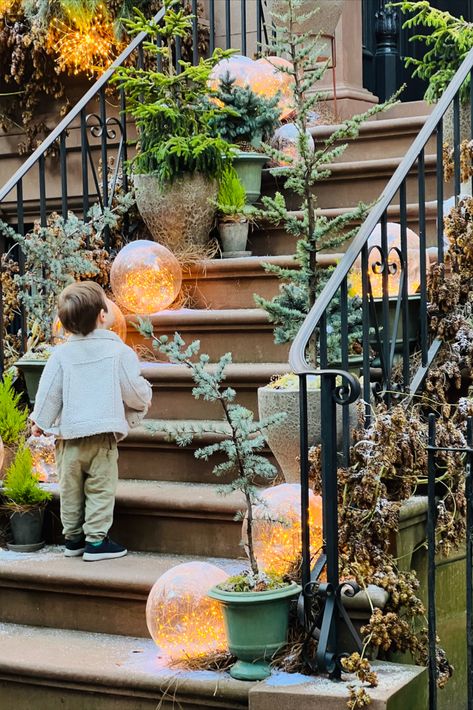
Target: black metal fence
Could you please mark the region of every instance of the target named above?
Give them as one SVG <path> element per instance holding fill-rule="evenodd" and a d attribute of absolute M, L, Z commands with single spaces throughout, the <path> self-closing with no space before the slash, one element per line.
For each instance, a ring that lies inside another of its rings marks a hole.
<path fill-rule="evenodd" d="M 348 465 L 352 438 L 349 406 L 361 393 L 366 428 L 370 427 L 373 401 L 384 402 L 389 408 L 400 394 L 412 396 L 419 390 L 441 345 L 440 339 L 431 337 L 428 324 L 427 281 L 431 253 L 440 265 L 444 260 L 444 225 L 445 197 L 457 203 L 461 192 L 460 147 L 461 140 L 459 91 L 464 81 L 470 81 L 470 96 L 473 103 L 473 53 L 472 49 L 408 151 L 346 252 L 306 319 L 291 348 L 289 359 L 291 368 L 300 378 L 300 404 L 303 562 L 302 575 L 307 620 L 312 618 L 315 576 L 311 569 L 307 489 L 309 481 L 307 402 L 307 380 L 314 375 L 321 376 L 321 449 L 324 545 L 324 565 L 329 592 L 323 600 L 325 608 L 321 624 L 330 627 L 318 644 L 317 664 L 320 671 L 340 674 L 340 658 L 344 650 L 338 642 L 340 614 L 334 612 L 333 598 L 340 594 L 338 563 L 337 468 Z M 362 385 L 350 372 L 350 346 L 349 300 L 356 272 L 361 303 L 360 317 L 362 361 L 361 367 Z M 329 313 L 333 312 L 335 302 L 340 319 L 340 351 L 335 365 L 329 352 L 327 335 L 331 330 Z M 452 164 L 453 179 L 444 183 L 444 142 L 446 137 L 453 147 Z M 395 241 L 389 239 L 388 209 L 398 215 L 399 231 Z M 408 239 L 410 225 L 418 235 L 417 252 L 415 256 Z M 411 355 L 414 349 L 418 352 L 417 364 L 413 368 Z M 417 259 L 415 280 L 411 273 L 413 258 Z M 374 244 L 370 238 L 375 229 L 379 238 Z M 469 136 L 473 135 L 471 123 L 472 112 L 470 108 Z M 336 413 L 339 406 L 344 411 L 340 418 Z M 450 114 L 452 126 L 445 128 Z"/>

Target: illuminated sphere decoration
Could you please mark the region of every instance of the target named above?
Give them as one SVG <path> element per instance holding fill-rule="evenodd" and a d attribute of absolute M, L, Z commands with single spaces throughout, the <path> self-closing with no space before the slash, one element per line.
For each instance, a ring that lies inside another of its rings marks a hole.
<path fill-rule="evenodd" d="M 400 259 L 397 249 L 401 250 L 401 226 L 397 223 L 387 222 L 387 246 L 389 254 L 388 289 L 389 296 L 398 296 L 402 271 Z M 373 297 L 378 298 L 383 296 L 383 277 L 377 265 L 381 260 L 381 253 L 376 247 L 381 247 L 382 239 L 381 224 L 377 224 L 370 236 L 368 242 L 369 255 L 368 260 L 368 271 Z M 407 254 L 407 278 L 408 294 L 412 295 L 418 291 L 420 284 L 420 271 L 421 263 L 419 237 L 413 230 L 406 228 Z M 349 275 L 350 295 L 362 295 L 361 258 L 357 258 Z M 426 269 L 428 266 L 428 256 L 426 255 Z"/>
<path fill-rule="evenodd" d="M 259 566 L 262 571 L 283 575 L 289 572 L 300 557 L 301 551 L 301 484 L 291 484 L 285 483 L 268 489 L 261 495 L 262 503 L 254 508 L 253 537 L 255 555 Z M 311 553 L 314 557 L 322 546 L 322 499 L 309 490 L 309 521 Z M 246 541 L 246 517 L 243 524 L 243 540 Z"/>
<path fill-rule="evenodd" d="M 135 314 L 149 315 L 165 309 L 175 300 L 180 290 L 182 281 L 182 271 L 179 262 L 172 252 L 162 245 L 155 242 L 144 240 L 138 240 L 128 244 L 120 250 L 112 265 L 110 275 L 111 288 L 116 299 L 120 306 Z"/>
<path fill-rule="evenodd" d="M 109 329 L 117 335 L 124 342 L 126 342 L 127 332 L 127 325 L 125 317 L 117 304 L 110 299 L 107 298 L 107 307 L 112 310 L 114 320 L 112 325 Z M 60 320 L 58 315 L 56 315 L 53 321 L 52 330 L 52 340 L 54 345 L 60 345 L 67 341 L 71 334 L 65 330 Z"/>
<path fill-rule="evenodd" d="M 278 128 L 274 133 L 271 142 L 271 146 L 288 156 L 292 161 L 280 161 L 280 165 L 286 165 L 292 162 L 300 159 L 298 147 L 299 137 L 300 134 L 297 125 L 293 123 L 286 123 Z M 307 128 L 306 135 L 307 133 L 308 146 L 310 151 L 314 151 L 315 147 L 315 143 L 309 130 Z"/>
<path fill-rule="evenodd" d="M 219 85 L 220 80 L 228 74 L 235 82 L 236 86 L 242 86 L 251 85 L 252 77 L 254 73 L 256 63 L 251 58 L 241 55 L 234 55 L 228 58 L 220 60 L 214 67 L 211 73 L 209 82 L 212 89 L 217 89 Z"/>
<path fill-rule="evenodd" d="M 149 633 L 161 651 L 173 660 L 199 657 L 211 653 L 224 651 L 227 645 L 221 605 L 215 600 L 208 598 L 207 594 L 211 587 L 224 581 L 229 577 L 223 570 L 210 563 L 194 561 L 177 565 L 166 572 L 156 581 L 149 594 L 146 607 L 146 619 Z"/>
<path fill-rule="evenodd" d="M 55 437 L 53 436 L 40 435 L 42 436 L 30 436 L 26 443 L 32 454 L 32 462 L 33 472 L 41 482 L 55 482 L 59 479 L 57 477 Z"/>

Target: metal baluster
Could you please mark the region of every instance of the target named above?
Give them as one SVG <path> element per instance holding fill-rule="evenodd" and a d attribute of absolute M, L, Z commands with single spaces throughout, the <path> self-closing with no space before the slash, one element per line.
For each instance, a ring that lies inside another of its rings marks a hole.
<path fill-rule="evenodd" d="M 403 352 L 402 356 L 403 360 L 402 364 L 403 370 L 403 387 L 405 391 L 408 389 L 410 381 L 409 344 L 409 310 L 408 287 L 408 263 L 407 240 L 407 218 L 406 181 L 404 180 L 401 185 L 399 190 L 400 206 L 400 243 L 403 262 L 401 265 L 402 271 L 401 277 L 402 281 L 401 295 L 402 307 L 402 322 L 403 340 L 402 344 Z"/>
<path fill-rule="evenodd" d="M 161 53 L 157 53 L 156 58 L 156 64 L 157 70 L 158 72 L 162 72 L 162 57 Z M 159 35 L 156 39 L 156 47 L 160 49 L 161 49 L 162 45 L 162 39 Z"/>
<path fill-rule="evenodd" d="M 198 5 L 197 0 L 192 0 L 192 9 L 191 9 L 193 17 L 192 20 L 192 28 L 193 50 L 193 63 L 195 67 L 198 64 L 199 60 L 198 35 Z"/>
<path fill-rule="evenodd" d="M 310 542 L 309 517 L 309 464 L 308 453 L 309 449 L 308 434 L 307 378 L 306 375 L 299 375 L 300 433 L 300 452 L 301 474 L 301 533 L 302 555 L 302 585 L 304 597 L 304 609 L 307 622 L 310 610 L 310 601 L 305 595 L 307 591 L 306 585 L 310 582 L 311 563 Z"/>
<path fill-rule="evenodd" d="M 454 182 L 455 204 L 457 204 L 460 195 L 461 187 L 461 175 L 460 152 L 461 133 L 460 128 L 460 97 L 458 92 L 453 99 L 453 117 L 454 139 L 453 153 L 454 165 Z"/>
<path fill-rule="evenodd" d="M 370 309 L 368 283 L 368 271 L 369 265 L 367 244 L 365 243 L 361 252 L 361 269 L 362 291 L 362 342 L 363 364 L 362 368 L 363 380 L 363 396 L 365 412 L 365 427 L 369 428 L 371 421 L 371 408 L 370 404 L 371 398 L 370 367 Z"/>
<path fill-rule="evenodd" d="M 182 45 L 181 38 L 179 37 L 175 37 L 175 66 L 176 72 L 177 74 L 181 73 L 181 67 L 180 62 L 182 58 Z"/>
<path fill-rule="evenodd" d="M 83 218 L 87 220 L 87 215 L 89 208 L 89 191 L 88 168 L 88 141 L 87 130 L 86 113 L 84 108 L 80 114 L 81 147 L 82 177 L 82 190 Z"/>
<path fill-rule="evenodd" d="M 209 31 L 210 35 L 209 40 L 209 51 L 211 55 L 215 48 L 215 0 L 209 0 L 209 26 L 210 24 Z"/>
<path fill-rule="evenodd" d="M 25 235 L 24 212 L 23 180 L 20 179 L 17 184 L 17 231 L 19 235 Z M 25 307 L 23 302 L 21 302 L 20 307 L 21 348 L 21 354 L 25 353 L 27 349 L 27 320 Z M 23 276 L 25 272 L 25 259 L 23 251 L 20 245 L 18 245 L 18 258 L 19 272 L 20 276 Z"/>
<path fill-rule="evenodd" d="M 341 370 L 349 371 L 349 356 L 348 351 L 349 347 L 348 336 L 348 286 L 347 277 L 345 277 L 340 288 L 340 302 L 341 334 Z M 350 410 L 347 405 L 342 408 L 342 445 L 343 465 L 348 466 L 349 461 L 350 439 Z"/>
<path fill-rule="evenodd" d="M 231 48 L 231 0 L 225 0 L 225 21 L 226 43 L 226 49 Z"/>
<path fill-rule="evenodd" d="M 246 0 L 241 0 L 241 51 L 243 55 L 247 55 L 247 27 L 246 4 Z"/>
<path fill-rule="evenodd" d="M 468 710 L 473 710 L 473 421 L 472 417 L 468 417 L 467 424 L 467 445 L 465 486 L 466 506 L 466 605 L 467 627 L 467 668 Z"/>
<path fill-rule="evenodd" d="M 427 253 L 426 248 L 426 231 L 425 208 L 425 168 L 424 149 L 419 153 L 418 164 L 418 189 L 419 211 L 419 240 L 420 264 L 420 339 L 422 358 L 422 366 L 427 365 L 428 351 L 428 332 L 427 309 L 427 283 L 426 260 Z"/>
<path fill-rule="evenodd" d="M 40 221 L 42 227 L 46 226 L 47 220 L 46 193 L 45 158 L 43 153 L 39 158 L 38 163 L 39 189 L 39 201 Z"/>
<path fill-rule="evenodd" d="M 436 175 L 437 197 L 437 236 L 438 262 L 443 264 L 444 258 L 444 233 L 443 216 L 444 185 L 443 182 L 444 178 L 443 173 L 443 119 L 441 119 L 437 126 L 437 156 Z"/>
<path fill-rule="evenodd" d="M 327 312 L 324 313 L 320 321 L 319 340 L 319 358 L 320 368 L 326 368 L 328 364 L 327 341 Z"/>
<path fill-rule="evenodd" d="M 68 195 L 67 172 L 67 160 L 66 137 L 66 133 L 64 130 L 60 136 L 59 156 L 61 183 L 61 210 L 63 219 L 67 219 L 68 213 Z"/>
<path fill-rule="evenodd" d="M 129 191 L 127 165 L 126 165 L 128 157 L 127 152 L 127 125 L 126 102 L 126 98 L 124 90 L 120 89 L 120 119 L 122 134 L 122 141 L 121 154 L 117 158 L 121 163 L 121 169 L 123 185 L 123 190 L 125 194 Z M 128 241 L 129 237 L 129 216 L 127 211 L 123 218 L 123 229 L 125 241 Z"/>
<path fill-rule="evenodd" d="M 427 530 L 428 554 L 428 625 L 429 659 L 428 671 L 429 679 L 429 710 L 437 710 L 437 675 L 436 652 L 436 622 L 435 591 L 436 575 L 435 552 L 435 531 L 437 514 L 435 494 L 436 480 L 435 441 L 435 415 L 430 413 L 428 422 L 429 434 L 428 465 L 428 507 Z"/>
<path fill-rule="evenodd" d="M 140 43 L 137 49 L 138 55 L 137 65 L 139 69 L 143 69 L 144 67 L 144 51 L 142 43 Z"/>
<path fill-rule="evenodd" d="M 390 336 L 395 341 L 397 337 L 397 332 L 390 333 L 389 320 L 389 259 L 387 233 L 387 213 L 385 210 L 381 218 L 381 247 L 384 265 L 382 272 L 382 322 L 383 334 L 381 346 L 382 346 L 383 374 L 383 383 L 386 393 L 385 400 L 389 407 L 391 399 L 390 390 L 390 380 L 392 364 L 390 360 Z"/>
<path fill-rule="evenodd" d="M 101 136 L 101 151 L 102 173 L 102 198 L 104 208 L 109 206 L 108 173 L 108 145 L 107 147 L 108 132 L 105 97 L 105 88 L 101 87 L 99 94 L 99 102 L 100 120 L 102 125 Z M 105 225 L 103 234 L 104 238 L 104 245 L 106 250 L 108 250 L 110 245 L 110 229 L 108 225 Z"/>
<path fill-rule="evenodd" d="M 256 0 L 256 28 L 257 50 L 257 54 L 260 55 L 262 54 L 262 26 L 263 22 L 262 7 L 262 0 Z"/>

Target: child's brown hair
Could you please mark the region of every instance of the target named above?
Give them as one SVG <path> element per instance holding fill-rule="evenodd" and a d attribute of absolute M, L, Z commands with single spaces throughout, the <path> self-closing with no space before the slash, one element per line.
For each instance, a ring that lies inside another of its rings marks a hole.
<path fill-rule="evenodd" d="M 96 327 L 97 319 L 102 309 L 106 312 L 108 311 L 105 293 L 101 287 L 96 283 L 91 281 L 84 281 L 71 284 L 63 290 L 59 297 L 58 304 L 58 312 L 59 318 L 65 330 L 71 333 L 76 334 L 89 335 Z"/>

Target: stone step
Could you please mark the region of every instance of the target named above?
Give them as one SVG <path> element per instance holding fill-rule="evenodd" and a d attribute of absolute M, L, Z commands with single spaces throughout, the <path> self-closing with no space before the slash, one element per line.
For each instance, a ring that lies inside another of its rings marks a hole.
<path fill-rule="evenodd" d="M 334 208 L 349 207 L 360 202 L 367 204 L 372 203 L 379 199 L 388 182 L 402 161 L 402 157 L 378 157 L 371 159 L 339 162 L 326 166 L 331 172 L 330 177 L 317 183 L 313 190 L 317 197 L 317 203 L 320 208 Z M 285 194 L 287 207 L 291 210 L 296 210 L 300 208 L 300 197 L 284 190 L 285 170 L 281 168 L 277 175 L 271 175 L 268 170 L 263 170 L 262 195 L 272 195 L 276 189 Z M 425 200 L 430 201 L 436 199 L 436 154 L 425 154 Z M 413 169 L 406 180 L 407 190 L 407 202 L 414 203 L 418 201 L 417 171 Z M 445 195 L 450 196 L 447 188 Z"/>
<path fill-rule="evenodd" d="M 238 493 L 223 496 L 219 491 L 220 486 L 213 484 L 128 479 L 119 481 L 117 491 L 113 526 L 110 534 L 131 550 L 166 554 L 205 555 L 211 550 L 215 557 L 237 557 L 241 555 L 241 522 L 235 521 L 235 515 L 245 507 L 243 496 Z M 60 525 L 53 519 L 52 542 L 61 542 Z M 57 514 L 59 491 L 57 484 L 49 484 L 55 499 L 53 510 Z"/>
<path fill-rule="evenodd" d="M 163 311 L 150 317 L 156 334 L 172 336 L 177 330 L 187 343 L 197 339 L 201 341 L 201 352 L 209 354 L 211 362 L 216 362 L 226 352 L 231 351 L 235 363 L 280 363 L 287 360 L 289 345 L 275 345 L 273 335 L 273 328 L 265 311 L 257 308 L 245 309 L 182 309 Z M 128 327 L 127 342 L 134 347 L 139 346 L 138 353 L 143 360 L 149 359 L 151 343 L 140 335 L 132 323 L 137 323 L 137 317 L 128 315 Z"/>
<path fill-rule="evenodd" d="M 295 250 L 296 239 L 285 231 L 282 225 L 278 226 L 261 223 L 250 235 L 248 248 L 252 250 L 253 254 L 263 256 L 267 254 L 280 255 L 283 260 L 289 258 L 283 255 L 293 254 Z M 435 246 L 437 237 L 437 203 L 435 199 L 425 203 L 426 231 L 428 246 Z M 419 210 L 418 203 L 410 203 L 406 205 L 407 213 L 407 226 L 419 234 Z M 337 207 L 317 210 L 319 214 L 327 217 L 332 218 L 351 211 L 354 207 Z M 400 223 L 400 209 L 398 204 L 393 204 L 388 209 L 388 221 Z M 323 265 L 331 265 L 331 260 L 336 261 L 343 255 L 339 253 L 328 254 L 319 254 L 319 258 L 323 257 Z M 336 247 L 336 252 L 344 252 L 350 243 L 348 240 Z M 297 216 L 302 216 L 301 211 L 293 210 L 290 215 Z M 347 227 L 350 229 L 357 225 L 353 222 Z"/>
<path fill-rule="evenodd" d="M 239 710 L 248 708 L 248 694 L 255 684 L 231 679 L 227 673 L 207 672 L 186 672 L 167 667 L 153 641 L 149 639 L 78 631 L 49 629 L 13 624 L 0 624 L 0 709 L 10 708 L 44 710 L 140 710 L 170 710 L 175 707 L 184 710 Z"/>
<path fill-rule="evenodd" d="M 192 389 L 194 385 L 190 370 L 184 365 L 174 365 L 162 362 L 142 362 L 141 369 L 143 376 L 147 378 L 153 389 L 153 399 L 147 418 L 164 420 L 189 419 L 203 420 L 222 419 L 223 411 L 219 403 L 205 401 L 201 398 L 195 399 L 192 394 Z M 225 385 L 236 390 L 238 403 L 250 409 L 257 416 L 258 411 L 257 396 L 257 391 L 259 387 L 267 385 L 273 377 L 283 375 L 289 371 L 288 363 L 233 363 L 227 366 L 226 371 Z M 208 365 L 208 372 L 214 372 L 216 365 Z"/>
<path fill-rule="evenodd" d="M 195 427 L 206 425 L 206 431 L 195 435 L 192 443 L 182 447 L 177 445 L 171 438 L 159 420 L 150 420 L 142 426 L 133 429 L 125 440 L 120 443 L 119 470 L 121 479 L 148 480 L 215 484 L 216 478 L 212 472 L 213 466 L 225 459 L 222 455 L 215 455 L 208 462 L 195 458 L 195 450 L 201 446 L 213 444 L 225 436 L 218 432 L 226 427 L 222 421 L 207 421 L 198 419 L 188 422 Z M 264 452 L 279 472 L 277 464 L 269 449 L 265 449 Z M 229 483 L 233 478 L 233 474 L 218 478 L 219 483 Z M 176 424 L 181 424 L 184 420 L 178 421 L 174 420 Z"/>
<path fill-rule="evenodd" d="M 192 557 L 136 553 L 130 553 L 124 558 L 88 563 L 79 558 L 65 558 L 62 547 L 49 546 L 36 553 L 21 554 L 0 550 L 0 623 L 9 623 L 130 636 L 149 637 L 146 622 L 145 610 L 148 594 L 155 581 L 166 571 L 178 564 L 200 559 Z M 230 574 L 238 572 L 246 562 L 225 559 L 201 558 L 224 569 Z"/>

